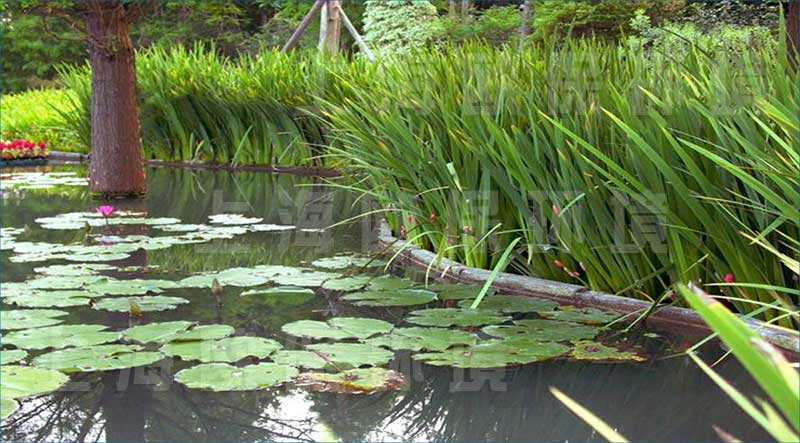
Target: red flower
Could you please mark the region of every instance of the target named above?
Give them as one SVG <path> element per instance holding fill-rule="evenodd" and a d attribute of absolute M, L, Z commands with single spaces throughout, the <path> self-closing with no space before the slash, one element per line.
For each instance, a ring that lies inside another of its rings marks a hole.
<path fill-rule="evenodd" d="M 560 210 L 558 206 L 554 204 L 553 206 L 552 204 L 552 209 L 553 213 L 556 217 L 560 216 Z"/>
<path fill-rule="evenodd" d="M 725 283 L 731 283 L 735 282 L 735 276 L 731 273 L 729 273 L 725 275 L 724 278 Z"/>
<path fill-rule="evenodd" d="M 563 268 L 565 266 L 564 263 L 558 260 L 555 260 L 554 263 L 555 266 L 559 268 Z"/>
<path fill-rule="evenodd" d="M 400 231 L 400 233 L 401 237 L 405 238 L 407 233 L 405 226 L 401 226 Z"/>
<path fill-rule="evenodd" d="M 470 226 L 464 226 L 463 229 L 464 234 L 465 234 L 469 235 L 473 233 L 473 228 Z"/>
<path fill-rule="evenodd" d="M 435 214 L 431 214 L 429 218 L 429 219 L 431 223 L 435 223 L 437 220 L 437 216 Z"/>

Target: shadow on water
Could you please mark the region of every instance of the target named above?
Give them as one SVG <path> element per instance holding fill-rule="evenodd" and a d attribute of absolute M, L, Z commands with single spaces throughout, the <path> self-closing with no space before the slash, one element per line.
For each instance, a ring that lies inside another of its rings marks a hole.
<path fill-rule="evenodd" d="M 172 380 L 176 372 L 193 364 L 167 358 L 149 367 L 95 374 L 79 374 L 61 391 L 23 402 L 21 409 L 2 424 L 2 441 L 86 441 L 132 442 L 205 441 L 232 442 L 288 441 L 597 441 L 601 438 L 557 402 L 547 389 L 557 386 L 635 441 L 719 441 L 711 428 L 714 424 L 747 441 L 767 439 L 692 362 L 680 357 L 633 364 L 591 364 L 557 361 L 497 370 L 458 370 L 426 366 L 400 353 L 391 366 L 407 375 L 410 385 L 402 391 L 359 396 L 312 392 L 290 385 L 253 392 L 214 393 L 188 389 Z M 343 251 L 367 251 L 371 244 L 372 220 L 321 232 L 315 230 L 364 212 L 367 203 L 350 194 L 315 185 L 312 178 L 262 174 L 156 169 L 149 171 L 150 195 L 127 209 L 157 217 L 178 217 L 185 223 L 204 223 L 212 213 L 233 212 L 264 218 L 264 223 L 293 224 L 312 230 L 249 235 L 197 245 L 178 245 L 162 250 L 138 251 L 117 266 L 135 266 L 140 271 L 124 274 L 129 278 L 179 278 L 189 273 L 263 264 L 299 265 Z M 169 293 L 192 301 L 172 311 L 145 314 L 138 322 L 185 320 L 232 325 L 241 334 L 277 337 L 291 348 L 291 341 L 280 332 L 282 324 L 301 319 L 325 319 L 331 316 L 364 315 L 396 321 L 402 317 L 403 309 L 368 310 L 343 303 L 330 294 L 274 298 L 241 297 L 242 288 L 224 287 L 221 308 L 208 289 L 177 289 Z M 85 232 L 36 230 L 35 218 L 76 211 L 93 211 L 95 204 L 82 189 L 72 189 L 62 194 L 32 194 L 4 199 L 2 223 L 7 227 L 29 227 L 27 241 L 81 242 Z M 128 314 L 110 314 L 83 307 L 71 309 L 69 323 L 103 323 L 118 331 L 129 327 Z M 758 391 L 734 360 L 727 359 L 717 369 L 729 380 L 749 394 Z M 3 254 L 3 282 L 25 280 L 40 263 L 13 263 Z M 114 228 L 113 235 L 148 234 L 147 227 Z M 664 350 L 648 349 L 651 355 L 664 354 Z"/>

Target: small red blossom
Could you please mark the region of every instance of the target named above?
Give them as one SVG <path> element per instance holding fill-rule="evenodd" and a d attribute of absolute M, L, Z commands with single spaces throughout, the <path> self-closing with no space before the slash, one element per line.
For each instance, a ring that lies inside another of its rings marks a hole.
<path fill-rule="evenodd" d="M 407 233 L 405 226 L 401 226 L 400 231 L 400 233 L 401 237 L 405 238 Z"/>
<path fill-rule="evenodd" d="M 469 235 L 473 233 L 473 228 L 470 226 L 464 226 L 463 229 L 464 234 L 465 234 Z"/>
<path fill-rule="evenodd" d="M 556 217 L 560 216 L 561 211 L 560 210 L 558 206 L 554 204 L 553 206 L 552 204 L 552 209 L 553 213 Z"/>
<path fill-rule="evenodd" d="M 729 273 L 724 276 L 724 282 L 727 283 L 731 283 L 735 282 L 735 278 L 734 274 L 730 273 Z"/>
<path fill-rule="evenodd" d="M 558 260 L 555 260 L 554 263 L 555 266 L 559 268 L 564 268 L 564 263 Z"/>
<path fill-rule="evenodd" d="M 435 223 L 437 220 L 437 216 L 435 214 L 431 214 L 429 217 L 429 219 L 431 223 Z"/>

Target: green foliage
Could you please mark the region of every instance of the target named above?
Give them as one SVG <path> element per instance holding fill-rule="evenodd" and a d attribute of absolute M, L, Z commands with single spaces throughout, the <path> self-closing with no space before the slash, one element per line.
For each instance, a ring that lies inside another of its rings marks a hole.
<path fill-rule="evenodd" d="M 628 29 L 629 22 L 637 10 L 642 9 L 652 11 L 653 15 L 664 12 L 663 8 L 673 2 L 609 0 L 605 1 L 591 1 L 545 0 L 535 2 L 536 9 L 533 22 L 534 38 L 541 39 L 563 38 L 568 35 L 577 37 L 582 36 L 593 36 L 611 38 L 616 37 Z"/>
<path fill-rule="evenodd" d="M 81 143 L 73 132 L 67 128 L 67 124 L 62 113 L 71 109 L 71 102 L 75 97 L 70 91 L 62 89 L 40 89 L 3 96 L 0 100 L 2 107 L 0 114 L 0 138 L 7 140 L 12 139 L 23 139 L 47 142 L 53 150 L 87 152 L 86 147 Z"/>
<path fill-rule="evenodd" d="M 413 48 L 421 47 L 431 41 L 434 36 L 433 22 L 437 15 L 436 8 L 427 1 L 388 0 L 390 1 L 365 1 L 366 9 L 363 19 L 364 40 L 370 47 L 377 48 L 380 53 L 401 53 Z"/>
<path fill-rule="evenodd" d="M 461 43 L 472 40 L 483 40 L 492 44 L 501 44 L 507 42 L 516 32 L 521 23 L 521 16 L 517 6 L 497 6 L 488 9 L 479 14 L 471 14 L 460 16 L 450 16 L 440 18 L 436 26 L 438 40 L 454 43 Z"/>

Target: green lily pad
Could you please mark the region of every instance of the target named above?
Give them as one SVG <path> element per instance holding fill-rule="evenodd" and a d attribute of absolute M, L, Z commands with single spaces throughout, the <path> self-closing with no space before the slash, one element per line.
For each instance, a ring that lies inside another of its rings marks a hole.
<path fill-rule="evenodd" d="M 24 366 L 6 365 L 8 366 L 0 366 L 0 398 L 16 399 L 40 395 L 46 393 L 56 390 L 62 386 L 68 381 L 68 377 L 62 373 L 57 371 L 46 369 Z"/>
<path fill-rule="evenodd" d="M 47 275 L 25 282 L 26 286 L 31 289 L 56 290 L 64 290 L 68 289 L 77 290 L 94 283 L 110 280 L 110 278 L 97 275 L 85 274 L 83 275 L 60 276 L 58 275 Z"/>
<path fill-rule="evenodd" d="M 512 313 L 526 313 L 533 312 L 550 311 L 559 306 L 559 303 L 553 301 L 540 298 L 508 295 L 494 295 L 483 299 L 479 307 L 481 309 L 494 310 L 509 314 Z M 474 300 L 470 299 L 459 301 L 459 306 L 465 308 L 469 308 Z"/>
<path fill-rule="evenodd" d="M 345 369 L 356 368 L 364 366 L 380 366 L 386 364 L 394 357 L 394 353 L 379 347 L 364 344 L 344 343 L 326 344 L 314 344 L 306 346 L 309 350 L 318 352 L 321 357 L 339 369 Z"/>
<path fill-rule="evenodd" d="M 49 276 L 77 276 L 96 275 L 102 271 L 111 271 L 116 269 L 116 267 L 110 265 L 97 263 L 77 263 L 79 264 L 59 265 L 51 265 L 51 266 L 35 268 L 35 272 Z"/>
<path fill-rule="evenodd" d="M 619 313 L 592 308 L 580 308 L 568 306 L 561 306 L 558 311 L 544 312 L 537 312 L 541 316 L 549 319 L 587 324 L 604 324 L 609 323 L 621 317 Z"/>
<path fill-rule="evenodd" d="M 235 333 L 235 329 L 229 325 L 217 324 L 212 324 L 208 325 L 202 325 L 194 326 L 187 330 L 181 331 L 175 334 L 168 340 L 173 342 L 182 341 L 213 340 L 223 339 L 232 335 Z"/>
<path fill-rule="evenodd" d="M 323 269 L 336 270 L 341 270 L 353 267 L 381 267 L 388 264 L 384 261 L 367 257 L 351 255 L 336 255 L 338 256 L 318 259 L 312 262 L 312 266 Z"/>
<path fill-rule="evenodd" d="M 429 285 L 426 289 L 436 292 L 440 300 L 458 300 L 473 299 L 478 296 L 482 289 L 482 285 L 474 285 L 454 284 L 440 283 Z M 488 298 L 496 293 L 495 289 L 491 288 L 486 292 L 486 297 L 483 301 L 485 302 Z"/>
<path fill-rule="evenodd" d="M 550 320 L 527 319 L 515 321 L 513 325 L 494 325 L 485 327 L 482 331 L 490 336 L 504 338 L 513 338 L 522 337 L 538 341 L 570 341 L 586 339 L 591 339 L 598 335 L 599 331 L 598 327 L 567 322 L 562 322 Z"/>
<path fill-rule="evenodd" d="M 402 278 L 391 275 L 386 275 L 375 278 L 370 281 L 367 287 L 368 291 L 384 291 L 406 289 L 416 286 L 416 282 L 410 279 Z"/>
<path fill-rule="evenodd" d="M 385 333 L 391 331 L 393 327 L 392 324 L 381 320 L 365 318 L 354 318 L 338 317 L 325 322 L 309 320 L 301 320 L 283 325 L 282 330 L 288 334 L 299 337 L 305 337 L 315 339 L 325 339 L 340 340 L 352 338 L 363 339 L 379 334 Z"/>
<path fill-rule="evenodd" d="M 276 363 L 283 365 L 313 369 L 320 369 L 324 368 L 329 364 L 322 358 L 313 352 L 308 351 L 290 350 L 279 350 L 269 357 Z"/>
<path fill-rule="evenodd" d="M 368 394 L 381 391 L 400 390 L 406 383 L 405 377 L 401 372 L 380 368 L 363 368 L 361 369 L 351 369 L 336 374 L 315 372 L 302 374 L 297 381 L 298 385 L 310 388 L 315 391 L 351 394 Z"/>
<path fill-rule="evenodd" d="M 451 366 L 461 368 L 497 368 L 512 365 L 533 363 L 554 358 L 569 352 L 569 347 L 553 342 L 516 341 L 512 343 L 504 340 L 492 340 L 465 348 L 452 348 L 442 352 L 414 354 L 412 358 L 434 366 Z"/>
<path fill-rule="evenodd" d="M 329 280 L 325 281 L 322 285 L 322 288 L 327 290 L 342 291 L 352 291 L 362 289 L 372 280 L 372 276 L 358 276 L 354 277 L 347 277 Z"/>
<path fill-rule="evenodd" d="M 193 232 L 203 230 L 209 227 L 207 225 L 199 224 L 174 224 L 170 225 L 163 225 L 157 226 L 154 228 L 167 232 Z"/>
<path fill-rule="evenodd" d="M 203 362 L 236 362 L 246 357 L 265 358 L 282 347 L 274 340 L 257 337 L 232 337 L 218 340 L 169 342 L 161 348 L 162 352 L 170 356 L 179 357 L 183 360 L 197 360 Z"/>
<path fill-rule="evenodd" d="M 266 289 L 257 289 L 245 291 L 240 294 L 240 296 L 274 296 L 285 297 L 308 296 L 312 296 L 316 293 L 312 289 L 293 286 L 280 286 Z"/>
<path fill-rule="evenodd" d="M 424 289 L 402 289 L 404 290 L 382 291 L 369 291 L 350 294 L 343 296 L 342 300 L 354 302 L 358 306 L 409 306 L 427 304 L 434 301 L 438 298 L 435 293 Z"/>
<path fill-rule="evenodd" d="M 0 327 L 4 330 L 15 330 L 35 328 L 60 324 L 63 320 L 56 318 L 68 315 L 65 311 L 48 309 L 26 310 L 18 309 L 20 310 L 4 310 L 0 311 Z"/>
<path fill-rule="evenodd" d="M 178 286 L 175 282 L 167 280 L 154 280 L 141 279 L 119 280 L 112 280 L 107 279 L 92 283 L 85 286 L 87 290 L 100 295 L 142 295 L 152 293 L 159 293 L 166 289 L 178 288 Z"/>
<path fill-rule="evenodd" d="M 268 283 L 269 279 L 256 273 L 250 268 L 232 268 L 219 272 L 207 273 L 201 274 L 186 278 L 178 282 L 179 287 L 211 288 L 214 280 L 216 280 L 223 286 L 249 287 L 258 286 Z"/>
<path fill-rule="evenodd" d="M 2 397 L 0 400 L 0 418 L 5 419 L 9 417 L 15 413 L 19 408 L 18 402 L 10 398 Z"/>
<path fill-rule="evenodd" d="M 189 303 L 186 299 L 178 297 L 160 296 L 146 296 L 142 297 L 127 297 L 102 299 L 95 303 L 94 309 L 118 312 L 129 312 L 138 308 L 139 312 L 150 312 L 176 309 L 179 305 Z"/>
<path fill-rule="evenodd" d="M 272 363 L 263 363 L 241 367 L 220 363 L 203 364 L 179 371 L 175 376 L 176 381 L 190 388 L 207 390 L 219 392 L 234 391 L 249 391 L 265 389 L 289 381 L 298 375 L 299 371 L 294 367 Z"/>
<path fill-rule="evenodd" d="M 272 281 L 279 285 L 290 286 L 313 287 L 320 287 L 327 281 L 333 279 L 340 278 L 341 274 L 329 272 L 313 271 L 287 275 L 279 275 L 272 278 Z"/>
<path fill-rule="evenodd" d="M 60 350 L 41 355 L 33 360 L 33 365 L 40 368 L 51 369 L 66 372 L 93 372 L 117 370 L 150 365 L 164 358 L 160 352 L 152 352 L 142 351 L 142 347 L 137 345 L 126 345 L 110 344 Z"/>
<path fill-rule="evenodd" d="M 91 300 L 92 294 L 85 291 L 77 290 L 65 290 L 51 291 L 31 290 L 23 294 L 11 297 L 4 297 L 6 303 L 28 308 L 57 308 L 81 306 L 88 306 Z"/>
<path fill-rule="evenodd" d="M 164 343 L 170 341 L 176 334 L 185 330 L 194 325 L 194 323 L 186 321 L 174 321 L 172 322 L 152 323 L 144 325 L 132 327 L 122 332 L 123 336 L 127 339 L 141 343 Z"/>
<path fill-rule="evenodd" d="M 409 328 L 395 328 L 390 334 L 381 336 L 367 340 L 365 343 L 375 346 L 383 346 L 394 350 L 429 351 L 442 351 L 453 346 L 469 346 L 477 343 L 477 336 L 469 332 L 458 330 L 439 328 L 431 328 L 411 327 Z"/>
<path fill-rule="evenodd" d="M 461 327 L 474 327 L 495 324 L 500 324 L 511 320 L 511 317 L 502 315 L 501 313 L 494 311 L 481 309 L 455 308 L 437 308 L 414 311 L 404 321 L 415 324 L 425 326 L 448 327 L 454 326 Z"/>
<path fill-rule="evenodd" d="M 3 337 L 4 344 L 10 344 L 22 349 L 35 350 L 41 350 L 49 348 L 59 349 L 69 347 L 80 347 L 97 345 L 115 341 L 121 337 L 120 333 L 106 331 L 107 326 L 103 325 L 59 325 L 11 332 Z"/>
<path fill-rule="evenodd" d="M 578 360 L 607 361 L 644 361 L 646 358 L 634 352 L 624 351 L 603 344 L 598 342 L 583 340 L 574 343 L 574 347 L 570 355 L 571 358 Z"/>
<path fill-rule="evenodd" d="M 257 232 L 279 232 L 288 231 L 296 229 L 296 226 L 292 225 L 265 224 L 254 224 L 248 227 L 250 231 Z"/>
<path fill-rule="evenodd" d="M 23 350 L 2 350 L 0 353 L 0 365 L 5 365 L 18 362 L 23 360 L 27 357 L 28 353 Z"/>

